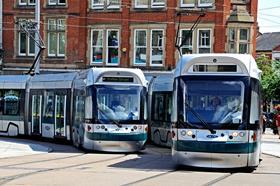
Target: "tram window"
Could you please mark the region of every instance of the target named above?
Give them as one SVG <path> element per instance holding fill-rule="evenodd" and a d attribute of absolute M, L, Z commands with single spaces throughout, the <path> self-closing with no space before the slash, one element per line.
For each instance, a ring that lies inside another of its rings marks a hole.
<path fill-rule="evenodd" d="M 75 110 L 74 116 L 75 120 L 74 118 L 75 122 L 79 123 L 82 122 L 83 122 L 83 121 L 85 117 L 85 98 L 82 96 L 76 96 L 75 101 L 75 106 L 74 104 Z"/>
<path fill-rule="evenodd" d="M 164 121 L 170 121 L 171 119 L 172 100 L 172 98 L 171 94 L 161 93 L 156 93 L 153 95 L 152 112 L 152 118 L 153 120 Z"/>
<path fill-rule="evenodd" d="M 3 113 L 4 105 L 4 95 L 2 90 L 0 90 L 0 115 L 4 114 Z"/>
<path fill-rule="evenodd" d="M 3 104 L 3 115 L 19 115 L 20 96 L 20 91 L 18 90 L 6 90 L 4 91 Z"/>
<path fill-rule="evenodd" d="M 54 92 L 45 92 L 44 99 L 44 104 L 43 117 L 43 121 L 44 123 L 48 123 L 53 124 L 54 122 L 54 109 L 55 111 L 54 106 L 55 108 L 54 101 Z"/>
<path fill-rule="evenodd" d="M 257 92 L 253 91 L 252 90 L 251 98 L 251 102 L 250 117 L 250 122 L 251 124 L 255 124 L 256 121 L 259 120 L 259 116 L 260 118 L 259 113 L 260 113 L 259 108 L 259 96 Z"/>

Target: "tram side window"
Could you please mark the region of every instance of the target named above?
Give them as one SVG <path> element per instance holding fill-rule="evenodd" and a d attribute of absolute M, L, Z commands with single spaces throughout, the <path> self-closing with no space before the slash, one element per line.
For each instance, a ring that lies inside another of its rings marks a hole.
<path fill-rule="evenodd" d="M 44 98 L 44 102 L 43 117 L 43 122 L 46 123 L 53 124 L 54 122 L 54 113 L 55 109 L 53 108 L 55 108 L 54 99 L 54 92 L 45 92 Z"/>
<path fill-rule="evenodd" d="M 3 90 L 0 90 L 0 115 L 4 114 L 3 113 L 4 105 L 4 94 Z"/>
<path fill-rule="evenodd" d="M 20 91 L 18 90 L 4 90 L 2 95 L 1 96 L 1 110 L 3 110 L 3 115 L 19 115 L 20 113 Z"/>
<path fill-rule="evenodd" d="M 251 97 L 251 102 L 250 117 L 250 124 L 255 124 L 255 122 L 259 120 L 260 116 L 259 101 L 259 96 L 257 92 L 253 91 L 252 90 Z"/>
<path fill-rule="evenodd" d="M 168 122 L 171 121 L 171 114 L 172 100 L 172 96 L 171 94 L 161 93 L 156 93 L 153 95 L 152 112 L 152 118 L 153 120 L 164 121 Z"/>
<path fill-rule="evenodd" d="M 83 96 L 76 96 L 75 101 L 75 108 L 74 112 L 75 110 L 74 117 L 75 123 L 78 123 L 76 124 L 83 122 L 85 117 L 85 97 Z"/>

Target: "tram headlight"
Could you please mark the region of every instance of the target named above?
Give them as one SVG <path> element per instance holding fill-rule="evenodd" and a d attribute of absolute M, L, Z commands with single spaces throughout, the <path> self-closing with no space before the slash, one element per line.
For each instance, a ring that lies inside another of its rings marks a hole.
<path fill-rule="evenodd" d="M 134 126 L 133 129 L 136 130 L 137 130 L 137 126 Z"/>
<path fill-rule="evenodd" d="M 182 130 L 181 133 L 182 136 L 185 136 L 186 135 L 186 131 L 184 130 Z"/>
<path fill-rule="evenodd" d="M 244 137 L 245 135 L 245 133 L 244 132 L 240 132 L 239 135 L 240 137 Z"/>
<path fill-rule="evenodd" d="M 233 132 L 232 135 L 233 137 L 237 137 L 238 136 L 238 132 Z"/>
<path fill-rule="evenodd" d="M 105 129 L 105 126 L 103 125 L 102 124 L 101 129 Z"/>
<path fill-rule="evenodd" d="M 193 132 L 192 131 L 188 131 L 187 134 L 188 136 L 192 136 L 193 134 Z"/>
<path fill-rule="evenodd" d="M 100 126 L 98 125 L 97 124 L 96 129 L 100 129 Z"/>

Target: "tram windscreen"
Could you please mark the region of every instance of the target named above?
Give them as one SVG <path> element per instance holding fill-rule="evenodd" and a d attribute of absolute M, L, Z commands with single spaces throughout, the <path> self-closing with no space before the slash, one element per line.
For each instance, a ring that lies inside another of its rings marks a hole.
<path fill-rule="evenodd" d="M 140 116 L 139 117 L 140 107 L 140 93 L 142 89 L 141 87 L 137 86 L 112 86 L 106 85 L 108 86 L 98 86 L 97 89 L 97 95 L 98 115 L 98 119 L 103 120 L 113 120 L 117 121 L 132 120 L 139 120 Z"/>
<path fill-rule="evenodd" d="M 202 124 L 200 125 L 201 121 L 192 111 L 198 114 L 199 117 L 214 128 L 224 128 L 225 124 L 227 126 L 233 125 L 229 128 L 237 128 L 242 122 L 243 109 L 244 93 L 244 86 L 243 82 L 239 81 L 187 81 L 184 87 L 185 97 L 185 118 L 185 122 L 192 124 L 203 126 Z"/>

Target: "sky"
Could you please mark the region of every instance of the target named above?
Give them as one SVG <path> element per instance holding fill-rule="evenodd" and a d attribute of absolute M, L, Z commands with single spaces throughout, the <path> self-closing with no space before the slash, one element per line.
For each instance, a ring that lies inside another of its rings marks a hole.
<path fill-rule="evenodd" d="M 260 30 L 261 33 L 270 32 L 280 32 L 280 0 L 258 0 L 258 22 Z"/>

